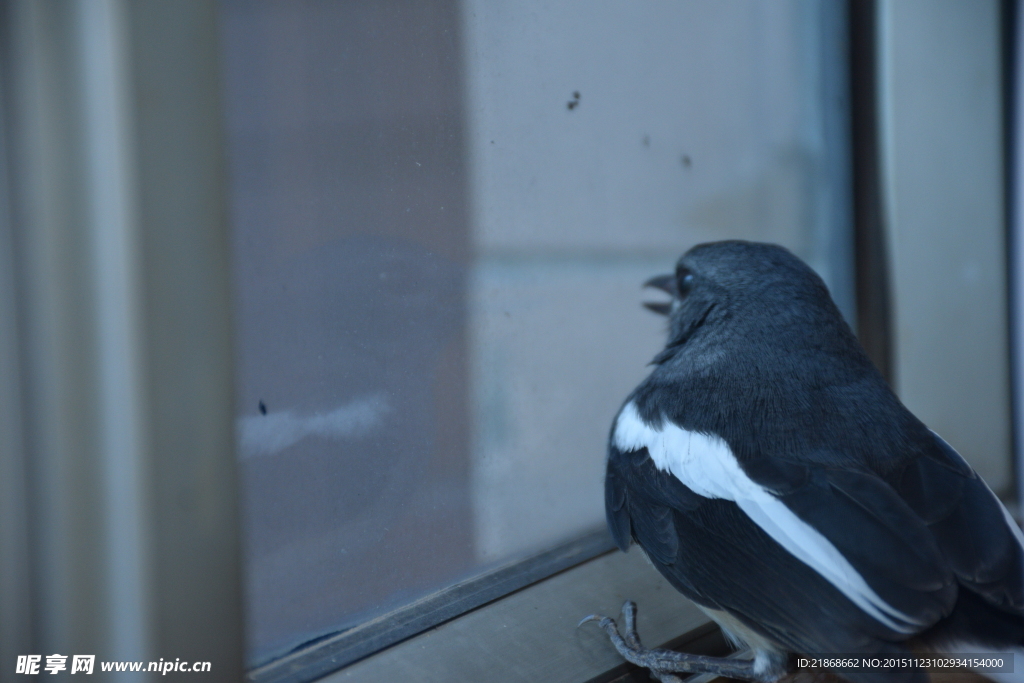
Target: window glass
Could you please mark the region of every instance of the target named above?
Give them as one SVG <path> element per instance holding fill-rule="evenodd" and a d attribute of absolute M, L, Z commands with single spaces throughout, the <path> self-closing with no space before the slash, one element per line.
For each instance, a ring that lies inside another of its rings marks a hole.
<path fill-rule="evenodd" d="M 822 273 L 845 312 L 852 310 L 843 30 L 837 9 L 807 2 L 625 3 L 386 2 L 350 3 L 223 0 L 222 33 L 231 183 L 238 367 L 237 418 L 245 509 L 249 663 L 261 664 L 310 640 L 351 627 L 497 565 L 521 559 L 603 525 L 604 444 L 612 416 L 662 343 L 664 320 L 641 308 L 641 282 L 671 269 L 676 258 L 696 242 L 728 238 L 770 240 L 790 247 Z"/>

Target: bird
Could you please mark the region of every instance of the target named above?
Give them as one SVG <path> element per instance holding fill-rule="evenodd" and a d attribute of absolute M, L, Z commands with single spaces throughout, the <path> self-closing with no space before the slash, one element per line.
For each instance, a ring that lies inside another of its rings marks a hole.
<path fill-rule="evenodd" d="M 679 672 L 708 673 L 767 683 L 792 673 L 793 656 L 832 653 L 886 657 L 909 656 L 916 650 L 971 646 L 1000 651 L 1024 646 L 1024 536 L 1003 504 L 959 453 L 906 409 L 866 354 L 833 301 L 823 280 L 806 264 L 780 245 L 731 240 L 696 245 L 678 260 L 674 274 L 655 277 L 644 284 L 671 294 L 671 301 L 645 304 L 667 318 L 667 345 L 654 357 L 649 375 L 628 396 L 613 421 L 608 443 L 605 495 L 607 523 L 616 545 L 625 552 L 634 542 L 667 581 L 719 624 L 726 637 L 754 653 L 748 660 L 705 657 L 642 647 L 635 626 L 636 605 L 626 602 L 623 633 L 612 618 L 592 614 L 580 622 L 598 621 L 621 654 L 663 681 L 677 681 Z M 853 683 L 921 683 L 928 680 L 923 669 L 837 668 L 833 673 Z"/>

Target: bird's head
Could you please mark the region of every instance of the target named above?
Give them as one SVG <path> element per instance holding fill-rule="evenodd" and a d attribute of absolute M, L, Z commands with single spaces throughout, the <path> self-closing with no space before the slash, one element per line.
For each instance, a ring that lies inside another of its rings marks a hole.
<path fill-rule="evenodd" d="M 833 331 L 845 325 L 822 280 L 812 269 L 786 249 L 777 245 L 734 240 L 703 244 L 693 247 L 678 260 L 675 273 L 654 277 L 643 285 L 663 290 L 672 297 L 668 302 L 645 302 L 647 308 L 669 318 L 669 346 L 679 346 L 705 327 L 728 336 L 741 335 L 745 337 L 771 335 L 781 338 L 801 334 L 801 329 L 826 328 Z"/>

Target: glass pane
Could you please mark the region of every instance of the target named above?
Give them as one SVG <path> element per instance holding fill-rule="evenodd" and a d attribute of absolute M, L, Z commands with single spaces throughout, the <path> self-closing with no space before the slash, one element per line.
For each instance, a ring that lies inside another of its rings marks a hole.
<path fill-rule="evenodd" d="M 232 199 L 239 371 L 238 422 L 245 502 L 250 664 L 262 663 L 323 634 L 340 631 L 491 567 L 528 556 L 603 525 L 603 452 L 611 418 L 663 342 L 663 320 L 641 308 L 640 283 L 671 268 L 678 255 L 699 241 L 739 237 L 784 243 L 818 268 L 847 312 L 852 306 L 842 30 L 837 9 L 804 2 L 643 4 L 444 2 L 438 3 L 223 2 L 222 13 Z"/>

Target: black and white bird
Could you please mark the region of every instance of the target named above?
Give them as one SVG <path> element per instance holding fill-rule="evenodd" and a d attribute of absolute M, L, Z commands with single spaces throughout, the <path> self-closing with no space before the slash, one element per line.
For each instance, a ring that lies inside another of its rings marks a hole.
<path fill-rule="evenodd" d="M 671 303 L 648 306 L 668 316 L 669 343 L 654 359 L 652 372 L 629 396 L 614 421 L 609 440 L 605 495 L 607 520 L 615 542 L 624 551 L 635 541 L 666 579 L 718 623 L 729 637 L 753 650 L 753 661 L 709 658 L 641 648 L 635 629 L 631 604 L 627 602 L 625 630 L 620 636 L 613 620 L 595 615 L 625 658 L 646 667 L 663 680 L 674 680 L 670 672 L 704 672 L 769 682 L 786 674 L 788 655 L 831 653 L 870 655 L 906 655 L 912 647 L 980 647 L 1002 651 L 1024 645 L 1024 536 L 1000 501 L 959 454 L 904 407 L 869 360 L 830 297 L 825 284 L 807 265 L 780 246 L 729 240 L 695 246 L 679 260 L 675 274 L 648 281 L 672 295 Z M 856 683 L 928 680 L 921 669 L 858 669 L 840 673 Z"/>

